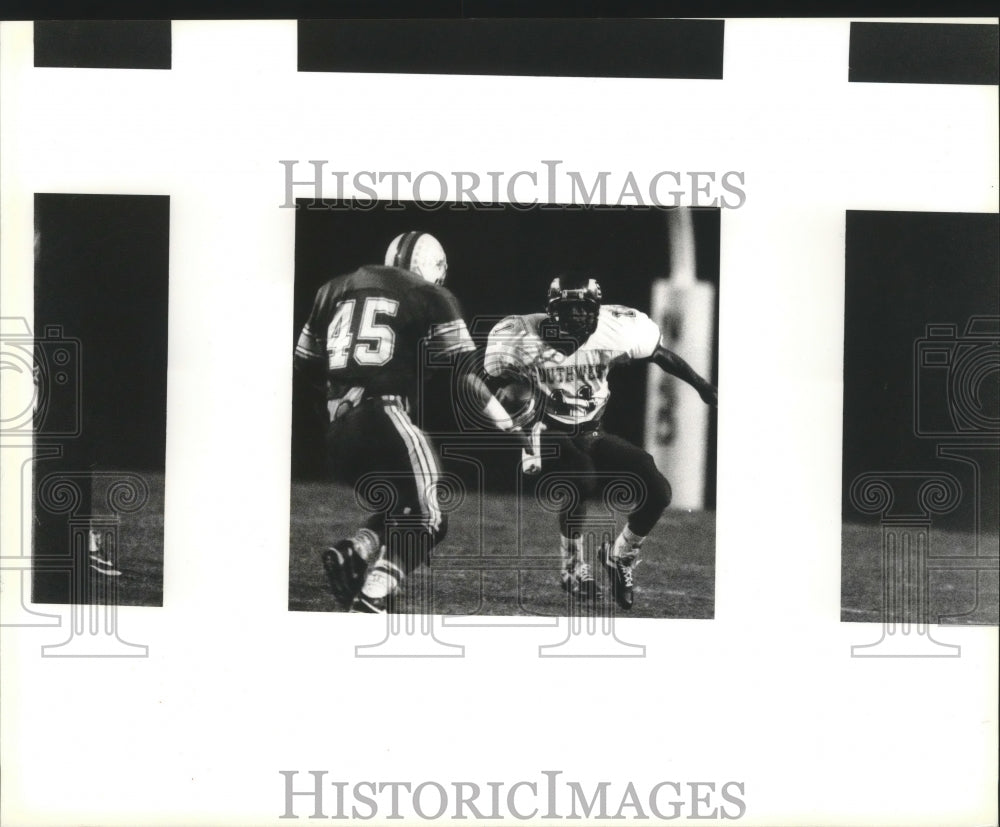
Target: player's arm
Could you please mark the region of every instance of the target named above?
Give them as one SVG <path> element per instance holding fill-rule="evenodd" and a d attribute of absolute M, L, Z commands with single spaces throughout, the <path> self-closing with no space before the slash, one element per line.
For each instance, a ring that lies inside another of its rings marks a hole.
<path fill-rule="evenodd" d="M 629 307 L 616 307 L 610 312 L 619 320 L 618 335 L 623 337 L 623 347 L 625 358 L 639 362 L 651 362 L 667 373 L 687 383 L 696 390 L 706 405 L 719 405 L 719 395 L 712 383 L 705 380 L 691 366 L 675 353 L 664 346 L 659 326 L 644 313 Z"/>
<path fill-rule="evenodd" d="M 327 407 L 327 359 L 325 350 L 326 342 L 313 333 L 317 330 L 324 330 L 320 321 L 324 291 L 322 288 L 317 294 L 313 308 L 299 335 L 294 352 L 293 361 L 293 406 L 314 421 L 318 429 L 329 422 L 329 413 Z M 316 431 L 313 435 L 318 436 L 322 431 Z"/>
<path fill-rule="evenodd" d="M 459 379 L 463 386 L 463 391 L 473 410 L 479 412 L 498 430 L 506 432 L 515 430 L 515 425 L 511 417 L 477 372 L 472 369 L 465 369 Z"/>
<path fill-rule="evenodd" d="M 717 406 L 718 400 L 717 389 L 709 382 L 702 377 L 677 354 L 663 346 L 662 342 L 658 342 L 652 354 L 648 359 L 667 373 L 680 379 L 693 387 L 699 394 L 702 400 L 708 405 Z"/>
<path fill-rule="evenodd" d="M 293 365 L 296 379 L 301 380 L 316 391 L 322 391 L 325 396 L 326 382 L 326 364 L 325 341 L 315 334 L 315 330 L 319 329 L 319 315 L 321 311 L 325 289 L 321 288 L 316 297 L 312 311 L 300 334 L 295 348 Z"/>
<path fill-rule="evenodd" d="M 625 337 L 624 349 L 628 359 L 653 362 L 666 372 L 680 379 L 693 387 L 705 403 L 713 406 L 717 405 L 717 389 L 703 378 L 680 357 L 663 345 L 660 329 L 645 313 L 629 308 L 619 307 L 611 313 L 619 317 L 619 334 Z"/>

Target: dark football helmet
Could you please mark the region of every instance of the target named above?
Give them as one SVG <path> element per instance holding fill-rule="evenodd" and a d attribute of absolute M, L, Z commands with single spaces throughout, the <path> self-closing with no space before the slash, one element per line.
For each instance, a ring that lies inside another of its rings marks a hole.
<path fill-rule="evenodd" d="M 546 309 L 548 315 L 555 323 L 562 334 L 578 339 L 585 339 L 594 333 L 597 327 L 602 295 L 600 285 L 593 277 L 557 276 L 550 284 Z"/>

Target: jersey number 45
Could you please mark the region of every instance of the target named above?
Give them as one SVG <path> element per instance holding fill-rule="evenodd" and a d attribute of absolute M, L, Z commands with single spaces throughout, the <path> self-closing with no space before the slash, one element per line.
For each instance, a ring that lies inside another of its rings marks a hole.
<path fill-rule="evenodd" d="M 399 304 L 397 300 L 384 297 L 371 296 L 364 299 L 361 312 L 355 314 L 356 300 L 351 299 L 340 302 L 327 330 L 327 349 L 329 370 L 346 368 L 351 357 L 359 366 L 382 366 L 392 358 L 395 346 L 395 333 L 392 327 L 377 320 L 378 316 L 396 317 Z"/>

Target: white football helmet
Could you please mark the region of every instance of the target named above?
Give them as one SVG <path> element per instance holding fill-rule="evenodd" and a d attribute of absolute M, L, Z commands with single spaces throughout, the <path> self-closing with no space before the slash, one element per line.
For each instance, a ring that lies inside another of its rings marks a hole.
<path fill-rule="evenodd" d="M 408 270 L 422 276 L 425 280 L 439 285 L 444 283 L 447 271 L 447 259 L 444 249 L 435 237 L 429 234 L 416 231 L 410 231 L 396 236 L 387 249 L 384 263 L 388 266 L 393 266 Z"/>

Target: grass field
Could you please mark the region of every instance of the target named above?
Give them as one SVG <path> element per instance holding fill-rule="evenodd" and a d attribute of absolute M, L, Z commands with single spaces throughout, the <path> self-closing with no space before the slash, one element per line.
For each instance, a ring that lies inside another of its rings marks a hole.
<path fill-rule="evenodd" d="M 986 534 L 980 538 L 978 559 L 984 567 L 980 573 L 965 566 L 977 559 L 975 537 L 970 533 L 954 532 L 932 527 L 929 534 L 929 551 L 927 557 L 927 592 L 923 622 L 955 624 L 998 624 L 998 573 L 996 565 L 1000 540 L 996 534 Z M 880 525 L 844 524 L 842 532 L 842 621 L 881 622 L 883 602 L 882 529 Z M 903 617 L 897 612 L 886 620 L 902 621 Z"/>
<path fill-rule="evenodd" d="M 409 579 L 401 610 L 414 611 L 427 604 L 434 614 L 559 616 L 576 610 L 559 584 L 560 559 L 555 516 L 543 510 L 529 496 L 521 502 L 511 494 L 489 494 L 481 498 L 472 494 L 450 518 L 448 537 L 435 551 L 431 567 L 423 566 Z M 642 561 L 638 568 L 635 604 L 630 617 L 713 618 L 714 612 L 715 513 L 707 512 L 688 513 L 669 510 L 645 542 Z M 289 609 L 308 611 L 338 611 L 328 591 L 318 552 L 335 540 L 352 533 L 365 517 L 349 488 L 314 482 L 293 482 L 291 500 Z M 603 614 L 610 610 L 610 595 L 603 573 L 597 574 L 604 593 L 591 610 Z"/>
<path fill-rule="evenodd" d="M 408 612 L 427 604 L 435 614 L 556 616 L 575 611 L 559 585 L 559 557 L 555 519 L 528 497 L 521 503 L 511 494 L 491 494 L 481 498 L 471 495 L 451 517 L 448 537 L 436 550 L 432 567 L 421 567 L 410 579 L 401 607 Z M 668 510 L 647 540 L 637 575 L 636 601 L 631 616 L 710 619 L 714 616 L 715 554 L 715 513 Z M 365 517 L 349 488 L 317 482 L 293 482 L 291 496 L 289 609 L 301 611 L 338 611 L 325 581 L 317 550 L 352 532 Z M 960 566 L 975 558 L 976 544 L 973 535 L 931 528 L 926 619 L 933 623 L 981 624 L 998 622 L 998 534 L 981 536 L 977 550 L 984 567 L 980 573 Z M 149 488 L 149 500 L 139 512 L 120 518 L 117 586 L 120 605 L 162 606 L 163 586 L 164 474 L 141 472 Z M 842 534 L 841 621 L 882 622 L 883 581 L 881 556 L 882 530 L 879 525 L 844 524 Z M 600 614 L 610 611 L 610 597 L 602 573 L 598 573 L 605 595 L 592 609 Z"/>
<path fill-rule="evenodd" d="M 121 576 L 113 578 L 119 605 L 144 606 L 161 606 L 163 597 L 164 537 L 164 474 L 160 472 L 143 472 L 130 472 L 140 475 L 148 486 L 149 494 L 145 505 L 134 513 L 121 515 L 118 530 L 118 552 L 116 557 L 117 569 L 121 572 Z M 98 512 L 103 512 L 102 507 L 97 505 Z"/>

